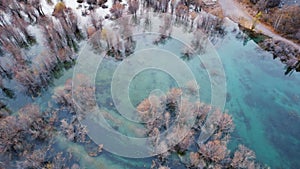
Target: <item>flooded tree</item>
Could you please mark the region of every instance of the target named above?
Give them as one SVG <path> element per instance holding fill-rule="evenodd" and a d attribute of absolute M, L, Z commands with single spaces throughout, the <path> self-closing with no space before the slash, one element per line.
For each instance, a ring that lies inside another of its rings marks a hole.
<path fill-rule="evenodd" d="M 96 12 L 91 12 L 90 17 L 89 15 L 92 24 L 94 27 L 96 31 L 101 30 L 102 30 L 103 26 L 103 23 L 104 19 L 101 15 L 100 17 Z"/>
<path fill-rule="evenodd" d="M 38 106 L 29 104 L 18 111 L 18 116 L 8 116 L 3 119 L 1 119 L 0 124 L 1 127 L 0 132 L 0 152 L 6 154 L 9 158 L 13 158 L 14 155 L 18 156 L 22 155 L 22 153 L 27 151 L 31 152 L 35 145 L 35 141 L 39 140 L 43 140 L 50 136 L 48 131 L 52 128 L 47 125 L 47 123 L 42 117 L 39 110 Z"/>
<path fill-rule="evenodd" d="M 181 4 L 179 3 L 176 7 L 175 12 L 177 22 L 178 21 L 184 21 L 185 19 L 185 22 L 188 18 L 188 7 L 183 4 Z"/>
<path fill-rule="evenodd" d="M 183 92 L 191 92 L 191 89 L 198 88 L 188 82 L 187 86 L 191 86 L 184 89 L 173 88 L 168 91 L 165 98 L 161 98 L 157 96 L 152 96 L 144 100 L 136 107 L 139 115 L 143 121 L 147 121 L 146 126 L 147 135 L 152 138 L 151 144 L 159 150 L 169 150 L 163 155 L 158 155 L 152 164 L 151 168 L 156 168 L 163 165 L 169 160 L 168 156 L 174 152 L 183 155 L 187 152 L 189 152 L 187 162 L 184 162 L 187 167 L 196 168 L 205 168 L 209 167 L 216 168 L 242 168 L 254 166 L 259 166 L 252 160 L 256 158 L 252 150 L 240 145 L 239 148 L 234 154 L 233 160 L 231 158 L 230 153 L 227 148 L 228 136 L 233 130 L 233 122 L 232 118 L 229 114 L 220 112 L 218 109 L 214 109 L 210 106 L 204 103 L 196 102 L 195 103 L 185 100 L 179 103 Z M 203 129 L 202 126 L 208 118 L 208 114 L 212 111 L 211 124 L 218 126 L 209 139 L 201 143 L 196 141 Z M 187 116 L 185 113 L 190 110 L 191 110 L 195 116 L 196 120 L 191 130 L 186 132 L 182 126 L 187 119 L 183 118 Z M 169 136 L 164 140 L 160 139 L 160 135 L 165 129 L 172 130 Z M 177 143 L 174 146 L 167 148 L 167 144 L 172 146 L 172 142 Z M 182 137 L 182 133 L 186 133 L 181 141 L 177 139 Z M 191 145 L 196 146 L 197 150 L 196 153 L 194 148 L 190 148 Z M 171 129 L 169 129 L 169 125 L 173 125 Z M 174 122 L 176 118 L 178 121 Z"/>
<path fill-rule="evenodd" d="M 128 6 L 129 4 L 128 8 L 129 12 L 135 16 L 136 17 L 137 10 L 139 9 L 139 0 L 128 0 Z"/>
<path fill-rule="evenodd" d="M 123 13 L 125 8 L 123 4 L 122 4 L 118 1 L 116 1 L 113 5 L 111 9 L 110 10 L 110 11 L 116 20 L 117 19 L 121 17 Z"/>
<path fill-rule="evenodd" d="M 218 140 L 213 140 L 215 141 L 210 141 L 205 144 L 201 145 L 199 151 L 201 156 L 203 157 L 208 161 L 212 161 L 218 163 L 219 163 L 225 159 L 228 155 L 229 151 L 227 150 L 226 143 L 222 142 Z"/>
<path fill-rule="evenodd" d="M 45 159 L 47 150 L 45 149 L 37 149 L 39 150 L 34 150 L 33 152 L 26 155 L 24 160 L 22 161 L 18 161 L 17 164 L 17 168 L 41 168 L 44 164 L 46 161 Z"/>
<path fill-rule="evenodd" d="M 115 46 L 116 46 L 119 52 L 120 54 L 121 52 L 121 57 L 125 57 L 128 56 L 134 52 L 135 47 L 136 43 L 133 39 L 133 28 L 135 23 L 132 23 L 131 19 L 128 17 L 124 17 L 120 19 L 118 19 L 118 24 L 119 24 L 121 29 L 120 30 L 117 35 L 118 37 L 117 41 L 118 41 Z"/>
<path fill-rule="evenodd" d="M 63 29 L 63 32 L 59 33 L 65 38 L 68 47 L 74 49 L 72 50 L 77 51 L 78 47 L 76 42 L 75 39 L 80 40 L 82 35 L 81 36 L 81 32 L 78 26 L 78 22 L 76 14 L 75 14 L 71 8 L 67 8 L 63 2 L 58 2 L 55 7 L 52 15 L 54 16 L 59 20 L 61 28 Z"/>
<path fill-rule="evenodd" d="M 2 80 L 3 78 L 7 78 L 11 79 L 12 77 L 12 72 L 10 71 L 12 71 L 10 67 L 11 66 L 5 63 L 6 62 L 1 62 L 0 65 L 0 73 Z"/>
<path fill-rule="evenodd" d="M 30 25 L 22 19 L 17 17 L 14 17 L 12 20 L 12 24 L 18 28 L 19 28 L 19 31 L 23 33 L 21 34 L 25 36 L 26 44 L 30 45 L 34 43 L 35 41 L 35 40 L 34 36 L 31 35 L 27 29 L 27 27 Z"/>
<path fill-rule="evenodd" d="M 202 5 L 203 7 L 203 0 L 193 0 L 194 8 L 195 6 L 194 11 L 196 12 L 200 12 L 201 10 Z"/>
<path fill-rule="evenodd" d="M 19 46 L 16 45 L 12 43 L 5 41 L 3 41 L 3 46 L 4 50 L 12 55 L 13 59 L 12 61 L 16 63 L 18 64 L 16 65 L 24 66 L 26 61 L 26 59 L 23 53 L 19 47 Z"/>
<path fill-rule="evenodd" d="M 3 92 L 8 91 L 7 85 L 10 77 L 14 78 L 13 82 L 20 84 L 28 95 L 36 97 L 41 95 L 54 78 L 59 77 L 60 71 L 74 63 L 78 49 L 78 42 L 84 38 L 81 33 L 79 20 L 75 10 L 67 7 L 63 1 L 59 1 L 54 7 L 53 16 L 45 15 L 40 0 L 14 0 L 8 1 L 0 0 L 0 53 L 5 57 L 5 61 L 0 63 L 0 87 Z M 152 168 L 167 169 L 174 155 L 182 160 L 184 156 L 188 159 L 190 168 L 251 168 L 256 165 L 254 161 L 255 155 L 250 149 L 241 146 L 231 157 L 227 148 L 228 138 L 234 127 L 232 118 L 228 113 L 224 113 L 205 103 L 195 102 L 182 98 L 183 93 L 194 95 L 199 91 L 199 87 L 193 82 L 188 82 L 184 88 L 174 88 L 169 90 L 164 97 L 154 95 L 142 101 L 137 107 L 139 117 L 146 122 L 143 129 L 132 129 L 144 136 L 152 136 L 153 138 L 150 143 L 156 150 L 169 150 L 164 153 L 156 156 Z M 82 111 L 78 111 L 72 97 L 72 81 L 68 80 L 63 86 L 55 88 L 47 112 L 41 112 L 37 105 L 30 104 L 22 108 L 14 115 L 5 109 L 7 102 L 0 100 L 0 153 L 4 160 L 0 162 L 0 167 L 7 168 L 12 162 L 15 168 L 80 168 L 79 163 L 75 163 L 71 152 L 59 152 L 50 146 L 54 145 L 51 133 L 57 134 L 56 139 L 62 136 L 67 144 L 77 145 L 83 145 L 88 156 L 93 157 L 100 155 L 104 144 L 96 145 L 87 135 L 87 128 L 80 123 L 80 119 L 84 118 L 90 108 L 96 106 L 94 99 L 95 88 L 91 84 L 84 74 L 76 77 L 87 83 L 84 83 L 74 89 L 73 94 L 77 95 L 78 103 L 86 108 Z M 133 37 L 134 27 L 139 21 L 137 15 L 141 3 L 147 11 L 168 12 L 175 13 L 176 19 L 180 24 L 190 25 L 194 34 L 192 49 L 184 49 L 183 53 L 189 57 L 193 56 L 193 50 L 200 52 L 204 47 L 201 31 L 211 36 L 223 33 L 222 21 L 215 18 L 206 17 L 200 18 L 197 12 L 201 10 L 202 1 L 184 0 L 161 0 L 157 1 L 149 0 L 128 0 L 128 8 L 120 1 L 114 0 L 110 11 L 112 15 L 111 19 L 115 19 L 119 32 L 114 29 L 107 29 L 103 24 L 111 21 L 104 22 L 103 18 L 99 16 L 93 8 L 97 5 L 103 5 L 107 0 L 80 0 L 76 2 L 90 5 L 90 14 L 89 19 L 91 26 L 86 29 L 89 38 L 95 33 L 92 43 L 98 45 L 102 52 L 106 51 L 109 55 L 121 60 L 135 51 L 136 42 Z M 42 31 L 42 39 L 46 49 L 36 56 L 31 56 L 30 46 L 34 45 L 36 39 L 31 33 L 31 28 Z M 162 18 L 163 23 L 160 27 L 160 35 L 157 42 L 162 42 L 172 34 L 173 16 L 166 16 Z M 199 138 L 199 133 L 203 132 L 203 127 L 211 111 L 214 116 L 213 123 L 215 130 L 211 137 L 200 143 Z M 188 132 L 182 127 L 189 118 L 187 111 L 195 115 L 195 123 Z M 107 111 L 103 115 L 111 121 L 121 126 L 122 122 Z M 164 141 L 159 135 L 169 129 L 172 134 Z M 128 17 L 122 17 L 126 11 L 135 16 L 135 21 Z M 190 13 L 191 4 L 196 8 Z M 149 18 L 147 25 L 152 25 Z M 41 100 L 33 98 L 37 103 Z M 52 1 L 46 0 L 51 5 Z M 106 41 L 107 49 L 104 49 Z M 175 140 L 180 137 L 183 140 Z M 51 158 L 47 156 L 53 154 Z"/>
<path fill-rule="evenodd" d="M 191 29 L 193 29 L 194 25 L 194 21 L 198 15 L 197 14 L 197 13 L 193 11 L 194 12 L 190 12 L 191 25 Z"/>
<path fill-rule="evenodd" d="M 234 154 L 234 156 L 231 163 L 231 166 L 235 168 L 243 168 L 252 169 L 256 168 L 255 165 L 255 159 L 256 157 L 254 152 L 248 148 L 243 145 L 239 145 L 238 148 L 238 149 Z"/>
<path fill-rule="evenodd" d="M 41 1 L 39 0 L 28 0 L 29 4 L 33 6 L 39 14 L 41 16 L 45 16 L 45 15 L 42 8 Z"/>
<path fill-rule="evenodd" d="M 24 87 L 24 89 L 23 89 L 28 95 L 37 96 L 39 95 L 42 89 L 42 87 L 38 85 L 38 83 L 36 77 L 32 71 L 28 70 L 30 68 L 26 67 L 24 68 L 18 69 L 14 71 L 16 81 L 23 85 Z"/>

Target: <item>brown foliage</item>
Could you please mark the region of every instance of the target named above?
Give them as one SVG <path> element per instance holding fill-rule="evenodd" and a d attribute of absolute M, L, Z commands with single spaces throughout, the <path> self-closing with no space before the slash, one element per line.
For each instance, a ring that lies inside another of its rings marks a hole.
<path fill-rule="evenodd" d="M 189 155 L 189 162 L 185 165 L 189 167 L 201 168 L 205 167 L 218 169 L 225 168 L 249 168 L 257 167 L 254 162 L 255 156 L 252 151 L 243 146 L 239 146 L 239 150 L 235 152 L 233 159 L 231 160 L 229 156 L 229 151 L 227 148 L 227 144 L 230 132 L 233 130 L 233 121 L 231 116 L 227 113 L 223 113 L 219 110 L 207 104 L 199 102 L 193 103 L 185 99 L 183 99 L 180 105 L 176 105 L 176 111 L 168 111 L 167 109 L 170 105 L 169 103 L 178 101 L 182 94 L 182 89 L 176 88 L 172 88 L 167 93 L 167 99 L 161 99 L 164 101 L 160 103 L 161 109 L 155 109 L 163 112 L 155 114 L 153 110 L 151 98 L 143 100 L 138 106 L 137 109 L 142 117 L 151 117 L 154 118 L 146 122 L 146 132 L 149 137 L 152 137 L 151 143 L 158 150 L 165 150 L 163 151 L 170 150 L 163 155 L 157 158 L 162 162 L 170 152 L 184 153 L 193 145 L 198 144 L 198 152 L 191 152 Z M 205 125 L 211 125 L 215 127 L 214 133 L 209 137 L 208 142 L 201 143 L 195 140 L 201 138 L 195 133 L 203 132 L 203 123 L 208 121 L 208 113 L 210 114 L 209 118 L 211 123 Z M 197 119 L 191 130 L 183 127 L 190 119 L 186 119 L 186 111 L 191 111 Z M 165 129 L 170 130 L 165 140 L 160 137 L 160 135 Z M 152 168 L 156 168 L 162 165 L 157 161 L 153 163 Z M 180 117 L 182 113 L 184 117 Z"/>
<path fill-rule="evenodd" d="M 59 2 L 55 5 L 54 10 L 52 14 L 54 16 L 59 17 L 63 16 L 63 12 L 67 9 L 65 4 L 63 3 L 65 2 Z"/>
<path fill-rule="evenodd" d="M 8 116 L 0 120 L 0 153 L 6 153 L 9 155 L 21 153 L 25 151 L 31 151 L 31 148 L 34 147 L 34 140 L 43 140 L 48 137 L 50 137 L 49 131 L 51 128 L 40 114 L 38 106 L 30 104 L 20 109 L 18 116 Z"/>
<path fill-rule="evenodd" d="M 129 5 L 128 9 L 130 13 L 136 15 L 136 13 L 139 7 L 139 0 L 128 0 L 128 5 Z"/>
<path fill-rule="evenodd" d="M 46 150 L 40 149 L 36 150 L 35 149 L 32 153 L 28 154 L 25 155 L 25 160 L 23 161 L 18 162 L 18 168 L 41 168 L 41 167 L 45 161 L 45 156 Z"/>
<path fill-rule="evenodd" d="M 172 88 L 172 89 L 168 91 L 167 95 L 167 99 L 171 101 L 175 101 L 179 100 L 182 94 L 182 89 L 176 88 Z"/>
<path fill-rule="evenodd" d="M 196 81 L 190 80 L 192 81 L 188 81 L 186 84 L 186 86 L 187 90 L 191 93 L 189 94 L 193 94 L 193 95 L 198 93 L 199 89 L 199 87 Z"/>
<path fill-rule="evenodd" d="M 117 1 L 114 5 L 113 3 L 112 9 L 111 7 L 110 11 L 112 14 L 116 19 L 121 17 L 125 8 L 124 5 L 123 5 L 119 2 Z"/>
<path fill-rule="evenodd" d="M 175 10 L 175 14 L 178 20 L 179 19 L 187 19 L 189 13 L 188 12 L 188 7 L 183 4 L 178 4 Z"/>
<path fill-rule="evenodd" d="M 190 162 L 191 166 L 195 166 L 194 167 L 198 166 L 198 165 L 200 162 L 200 154 L 196 152 L 191 152 L 189 158 L 190 158 Z"/>
<path fill-rule="evenodd" d="M 234 126 L 233 124 L 233 120 L 231 116 L 232 115 L 230 115 L 226 113 L 222 113 L 222 115 L 220 119 L 219 118 L 218 126 L 220 131 L 224 133 L 228 133 L 233 131 Z"/>
<path fill-rule="evenodd" d="M 96 103 L 95 104 L 94 98 L 95 88 L 91 86 L 91 85 L 88 79 L 84 75 L 80 74 L 75 77 L 76 79 L 77 77 L 77 83 L 81 83 L 72 87 L 72 81 L 71 79 L 67 80 L 64 87 L 57 87 L 54 92 L 53 98 L 56 102 L 59 105 L 63 108 L 65 108 L 71 110 L 71 112 L 77 112 L 80 118 L 90 111 Z M 73 101 L 73 99 L 76 99 L 76 105 Z M 78 79 L 80 79 L 83 81 L 78 82 Z M 73 98 L 72 95 L 72 91 L 73 93 Z"/>
<path fill-rule="evenodd" d="M 199 152 L 205 159 L 210 160 L 214 162 L 220 162 L 226 158 L 229 152 L 228 151 L 225 143 L 218 140 L 213 140 L 215 141 L 210 141 L 205 144 L 202 144 L 200 147 Z"/>
<path fill-rule="evenodd" d="M 254 152 L 243 145 L 239 145 L 238 149 L 234 154 L 234 156 L 231 163 L 231 166 L 235 168 L 248 169 L 253 169 L 255 168 L 255 164 L 254 161 L 256 157 Z"/>
<path fill-rule="evenodd" d="M 149 117 L 150 119 L 152 115 L 151 114 L 151 104 L 149 100 L 150 99 L 146 99 L 142 101 L 137 107 L 137 109 L 139 113 L 141 118 L 145 121 L 149 119 Z"/>

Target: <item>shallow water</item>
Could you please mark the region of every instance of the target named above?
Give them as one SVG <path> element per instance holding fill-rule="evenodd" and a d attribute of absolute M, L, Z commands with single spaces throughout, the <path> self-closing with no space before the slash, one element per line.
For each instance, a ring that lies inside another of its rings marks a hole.
<path fill-rule="evenodd" d="M 257 159 L 268 164 L 273 168 L 299 168 L 300 164 L 297 159 L 300 155 L 299 149 L 300 145 L 299 139 L 300 135 L 300 124 L 299 99 L 300 93 L 299 88 L 300 76 L 296 73 L 290 76 L 284 76 L 284 67 L 278 60 L 273 60 L 271 55 L 267 52 L 261 51 L 257 45 L 251 42 L 244 46 L 238 41 L 228 35 L 224 40 L 218 49 L 219 54 L 224 64 L 227 78 L 228 92 L 232 98 L 227 102 L 226 107 L 233 116 L 236 127 L 235 133 L 233 138 L 234 142 L 242 142 L 251 148 L 256 152 Z"/>

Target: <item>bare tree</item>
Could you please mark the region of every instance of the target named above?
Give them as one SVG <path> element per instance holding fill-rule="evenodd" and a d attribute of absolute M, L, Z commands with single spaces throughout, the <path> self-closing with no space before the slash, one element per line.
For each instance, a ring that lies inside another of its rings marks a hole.
<path fill-rule="evenodd" d="M 135 16 L 136 16 L 136 13 L 139 8 L 139 0 L 128 0 L 128 3 L 129 7 L 128 8 L 129 12 Z"/>
<path fill-rule="evenodd" d="M 118 0 L 114 5 L 113 3 L 112 9 L 111 7 L 110 11 L 112 14 L 116 19 L 121 17 L 125 8 L 124 5 L 122 5 Z"/>
<path fill-rule="evenodd" d="M 234 156 L 231 163 L 231 166 L 235 168 L 253 169 L 255 168 L 255 164 L 254 161 L 256 157 L 254 152 L 243 145 L 239 145 L 238 148 L 238 149 L 234 154 Z"/>

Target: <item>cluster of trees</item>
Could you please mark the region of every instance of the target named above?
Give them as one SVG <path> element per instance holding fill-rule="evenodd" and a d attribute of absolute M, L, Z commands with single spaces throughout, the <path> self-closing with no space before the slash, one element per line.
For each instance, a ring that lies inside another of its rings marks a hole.
<path fill-rule="evenodd" d="M 188 15 L 190 7 L 193 5 L 194 9 L 192 9 L 196 12 L 197 12 L 201 11 L 201 7 L 204 5 L 202 0 L 178 0 L 180 1 L 172 0 L 165 0 L 157 1 L 146 0 L 142 1 L 142 6 L 144 9 L 151 8 L 152 8 L 154 12 L 162 12 L 164 13 L 171 12 L 172 15 L 174 12 L 178 15 L 183 17 Z"/>
<path fill-rule="evenodd" d="M 18 159 L 21 161 L 27 156 L 34 156 L 36 149 L 41 146 L 45 143 L 48 142 L 53 130 L 53 126 L 51 126 L 47 119 L 43 117 L 37 105 L 30 104 L 25 106 L 19 110 L 17 116 L 12 115 L 8 115 L 1 117 L 0 122 L 1 129 L 0 130 L 0 151 L 2 159 L 1 165 L 7 166 L 11 166 L 16 164 L 12 164 L 12 159 Z"/>
<path fill-rule="evenodd" d="M 88 79 L 83 74 L 79 74 L 74 78 L 79 79 L 85 83 L 81 84 L 78 86 L 72 86 L 72 79 L 67 80 L 64 87 L 58 87 L 56 88 L 54 93 L 53 98 L 57 104 L 61 106 L 61 108 L 64 108 L 74 113 L 77 111 L 75 103 L 73 102 L 72 95 L 73 94 L 74 99 L 75 99 L 82 109 L 83 110 L 79 112 L 82 114 L 78 114 L 78 117 L 81 118 L 86 112 L 96 104 L 93 98 L 93 95 L 95 91 L 95 89 L 91 84 Z"/>
<path fill-rule="evenodd" d="M 89 41 L 91 46 L 93 46 L 94 50 L 99 53 L 104 52 L 107 56 L 112 57 L 113 57 L 117 60 L 122 60 L 123 58 L 128 56 L 133 53 L 136 45 L 136 43 L 133 38 L 133 23 L 132 23 L 130 18 L 128 17 L 124 17 L 116 21 L 118 25 L 119 29 L 109 28 L 103 28 L 102 25 L 97 22 L 91 22 L 94 23 L 98 23 L 98 25 L 94 24 L 87 29 L 88 35 L 91 36 Z M 103 20 L 101 18 L 95 19 L 95 18 L 91 21 L 96 20 L 100 21 L 100 23 L 102 23 Z"/>
<path fill-rule="evenodd" d="M 26 168 L 56 168 L 75 167 L 79 168 L 77 163 L 75 159 L 73 159 L 72 154 L 67 152 L 58 152 L 57 147 L 53 147 L 53 135 L 56 130 L 54 124 L 56 117 L 49 116 L 53 113 L 44 112 L 40 112 L 38 105 L 29 104 L 20 109 L 16 116 L 7 114 L 0 117 L 0 155 L 1 159 L 0 168 L 18 168 L 22 169 Z"/>
<path fill-rule="evenodd" d="M 191 48 L 187 48 L 183 49 L 182 53 L 184 57 L 189 59 L 193 54 L 200 54 L 204 53 L 208 40 L 209 40 L 213 43 L 215 43 L 222 37 L 226 35 L 226 33 L 223 19 L 214 16 L 209 14 L 203 14 L 199 15 L 195 12 L 193 10 L 188 18 L 175 16 L 175 20 L 172 15 L 165 15 L 162 19 L 162 23 L 159 30 L 160 36 L 156 39 L 155 39 L 153 43 L 156 44 L 164 43 L 170 36 L 171 38 L 172 32 L 173 24 L 178 24 L 182 26 L 186 31 L 193 32 L 194 35 L 191 42 Z"/>
<path fill-rule="evenodd" d="M 256 5 L 256 8 L 261 11 L 263 11 L 270 8 L 278 7 L 280 5 L 281 1 L 282 0 L 250 0 L 251 3 Z"/>
<path fill-rule="evenodd" d="M 155 138 L 151 142 L 154 147 L 158 145 L 171 145 L 170 142 L 177 141 L 172 139 L 178 139 L 181 134 L 186 132 L 182 126 L 188 118 L 186 114 L 187 111 L 191 111 L 195 116 L 196 120 L 192 128 L 182 140 L 165 153 L 160 155 L 154 160 L 151 168 L 158 168 L 165 167 L 166 161 L 171 153 L 188 154 L 188 160 L 183 161 L 187 168 L 244 168 L 251 169 L 258 168 L 261 166 L 255 162 L 255 156 L 254 152 L 242 145 L 231 155 L 230 152 L 227 148 L 230 134 L 233 130 L 234 126 L 232 117 L 228 113 L 223 113 L 207 104 L 198 102 L 194 103 L 187 100 L 183 100 L 183 92 L 194 92 L 197 90 L 197 86 L 188 83 L 186 88 L 173 88 L 167 92 L 166 97 L 152 96 L 142 101 L 137 107 L 137 111 L 142 120 L 147 122 L 145 125 L 147 136 Z M 210 125 L 213 125 L 214 129 L 212 135 L 205 141 L 198 141 L 199 133 L 203 132 L 203 126 L 208 118 L 208 113 L 212 116 Z M 173 131 L 172 132 L 171 136 L 165 139 L 161 139 L 159 135 L 168 129 Z M 174 128 L 170 128 L 172 124 Z"/>
<path fill-rule="evenodd" d="M 295 71 L 299 72 L 300 70 L 300 60 L 299 55 L 300 57 L 300 51 L 294 47 L 282 41 L 278 40 L 267 39 L 260 43 L 260 45 L 261 47 L 266 50 L 271 52 L 273 55 L 273 57 L 274 59 L 279 58 L 281 62 L 283 62 L 286 66 L 286 70 L 285 75 L 287 75 L 293 73 L 293 71 Z"/>
<path fill-rule="evenodd" d="M 106 0 L 77 0 L 77 3 L 81 4 L 80 5 L 81 7 L 83 3 L 87 3 L 89 6 L 88 5 L 88 10 L 94 10 L 95 6 L 101 6 L 102 8 L 106 8 L 106 5 L 103 5 L 108 1 Z"/>
<path fill-rule="evenodd" d="M 291 6 L 285 6 L 280 9 L 273 9 L 270 11 L 271 15 L 269 14 L 264 14 L 262 19 L 266 22 L 273 26 L 274 29 L 281 34 L 286 37 L 290 39 L 292 39 L 300 43 L 300 28 L 299 30 L 300 24 L 300 6 L 298 5 L 295 5 Z"/>
<path fill-rule="evenodd" d="M 260 19 L 274 28 L 274 30 L 283 35 L 284 37 L 295 40 L 299 43 L 300 41 L 300 29 L 299 31 L 300 23 L 300 6 L 297 4 L 293 5 L 281 6 L 281 0 L 250 0 L 251 4 L 250 5 L 251 8 L 258 11 L 262 13 L 262 17 Z"/>
<path fill-rule="evenodd" d="M 83 111 L 81 115 L 75 114 L 76 108 L 71 96 L 72 82 L 70 78 L 61 89 L 59 86 L 55 91 L 53 96 L 54 102 L 51 102 L 45 112 L 41 112 L 38 106 L 34 104 L 29 104 L 20 109 L 15 115 L 10 115 L 10 112 L 5 111 L 2 106 L 0 110 L 1 114 L 0 119 L 0 155 L 1 159 L 0 167 L 7 168 L 62 168 L 69 167 L 80 168 L 78 164 L 78 159 L 74 159 L 71 152 L 61 152 L 55 145 L 55 141 L 58 133 L 61 133 L 68 140 L 83 145 L 89 156 L 97 156 L 101 154 L 103 146 L 95 144 L 87 135 L 87 129 L 77 120 L 85 115 Z M 76 89 L 80 94 L 79 102 L 88 106 L 95 103 L 90 102 L 94 90 L 87 82 Z M 83 76 L 78 76 L 78 78 L 86 78 Z"/>
<path fill-rule="evenodd" d="M 57 87 L 54 93 L 53 98 L 59 109 L 58 114 L 54 113 L 57 118 L 55 120 L 59 125 L 59 129 L 62 133 L 68 140 L 73 142 L 82 144 L 86 148 L 89 155 L 92 156 L 98 156 L 102 151 L 103 145 L 97 145 L 89 138 L 87 134 L 87 127 L 81 124 L 78 119 L 84 118 L 91 108 L 95 106 L 96 103 L 93 100 L 94 88 L 90 84 L 89 80 L 82 75 L 79 75 L 76 77 L 87 83 L 82 84 L 75 88 L 74 88 L 73 92 L 76 92 L 74 96 L 76 99 L 77 106 L 74 102 L 72 96 L 72 79 L 67 80 L 63 87 Z M 81 109 L 79 111 L 77 105 L 80 105 Z M 65 115 L 61 114 L 68 113 Z M 67 118 L 65 118 L 67 114 Z"/>
<path fill-rule="evenodd" d="M 62 1 L 57 3 L 54 8 L 53 16 L 48 16 L 44 14 L 41 4 L 39 0 L 23 1 L 12 0 L 14 1 L 4 1 L 0 3 L 0 28 L 1 32 L 0 41 L 0 52 L 9 54 L 11 56 L 8 62 L 0 63 L 0 72 L 3 77 L 13 77 L 23 86 L 26 93 L 33 96 L 37 96 L 42 90 L 46 88 L 53 78 L 54 73 L 71 64 L 76 56 L 75 54 L 78 50 L 78 42 L 84 38 L 86 32 L 88 39 L 95 32 L 100 31 L 102 39 L 107 42 L 107 54 L 121 60 L 125 56 L 127 56 L 132 53 L 135 47 L 135 43 L 132 37 L 132 28 L 128 20 L 124 19 L 119 23 L 122 27 L 122 32 L 117 35 L 113 35 L 108 30 L 104 30 L 102 23 L 104 19 L 92 10 L 88 17 L 91 23 L 85 30 L 79 30 L 78 19 L 74 11 L 70 8 L 66 7 Z M 140 7 L 147 10 L 152 10 L 160 12 L 168 12 L 175 13 L 176 19 L 190 24 L 192 28 L 197 17 L 197 13 L 200 9 L 202 4 L 202 0 L 180 0 L 179 2 L 167 0 L 163 1 L 142 1 L 141 5 L 139 0 L 129 0 L 126 6 L 119 1 L 114 1 L 110 10 L 112 17 L 116 19 L 121 17 L 126 10 L 135 17 Z M 44 37 L 44 44 L 47 50 L 38 56 L 38 62 L 31 62 L 26 51 L 22 47 L 30 47 L 36 40 L 27 29 L 30 24 L 41 30 Z M 221 20 L 206 17 L 201 20 L 196 20 L 198 28 L 202 28 L 206 32 L 210 32 L 211 36 L 216 34 L 212 30 L 222 33 Z M 172 19 L 165 19 L 165 24 L 161 31 L 162 35 L 158 42 L 165 40 L 166 37 L 171 34 L 170 26 Z M 107 1 L 86 0 L 78 1 L 79 4 L 85 2 L 91 5 L 101 5 Z M 190 12 L 190 5 L 195 5 L 195 9 Z"/>
<path fill-rule="evenodd" d="M 0 72 L 3 78 L 13 78 L 23 86 L 26 93 L 33 96 L 37 96 L 42 89 L 46 88 L 53 78 L 53 73 L 60 70 L 63 68 L 68 68 L 70 64 L 74 61 L 76 55 L 74 53 L 78 51 L 78 43 L 83 37 L 82 33 L 78 26 L 78 20 L 76 15 L 71 8 L 67 8 L 63 2 L 57 3 L 54 8 L 53 16 L 46 16 L 43 11 L 41 4 L 39 0 L 18 0 L 20 1 L 13 0 L 11 1 L 1 1 L 0 6 L 0 50 L 6 57 L 7 62 L 0 62 Z M 45 40 L 44 41 L 45 51 L 36 57 L 36 62 L 32 62 L 27 55 L 27 49 L 36 42 L 35 38 L 29 31 L 27 26 L 32 25 L 37 29 L 40 29 Z"/>

